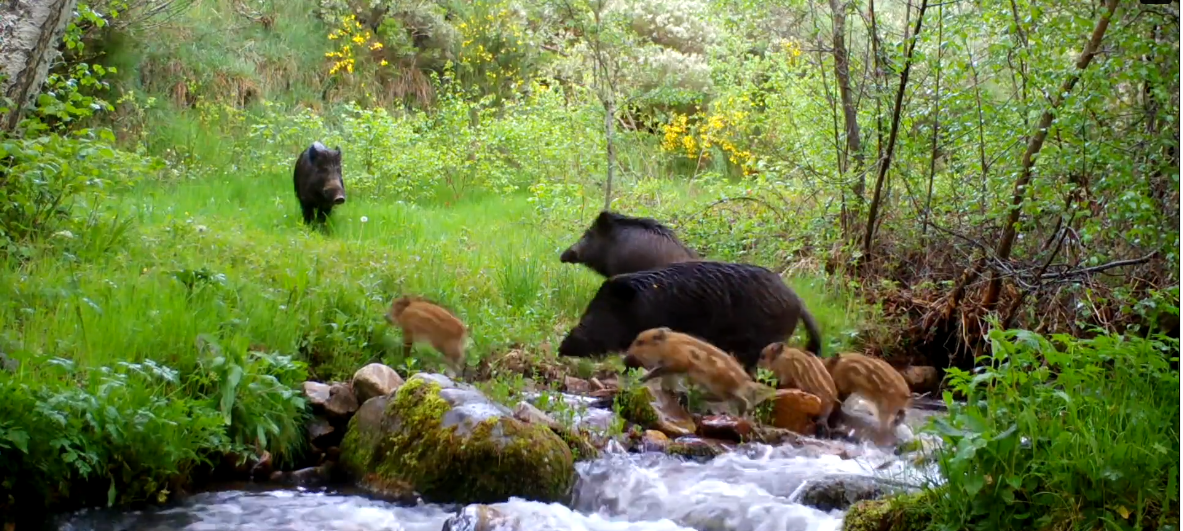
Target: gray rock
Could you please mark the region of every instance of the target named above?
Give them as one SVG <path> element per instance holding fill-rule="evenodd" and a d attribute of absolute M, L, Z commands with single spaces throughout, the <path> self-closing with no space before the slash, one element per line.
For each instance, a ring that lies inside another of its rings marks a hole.
<path fill-rule="evenodd" d="M 329 399 L 325 405 L 325 411 L 331 419 L 340 420 L 346 420 L 358 410 L 359 404 L 350 386 L 345 384 L 335 383 L 330 388 L 330 395 Z"/>
<path fill-rule="evenodd" d="M 533 424 L 538 424 L 546 426 L 552 426 L 556 424 L 554 420 L 544 412 L 527 402 L 521 400 L 517 405 L 512 416 L 520 421 Z"/>
<path fill-rule="evenodd" d="M 356 371 L 352 379 L 352 388 L 358 402 L 362 404 L 371 398 L 378 396 L 384 396 L 392 393 L 403 384 L 403 379 L 394 369 L 379 363 L 371 363 Z"/>
<path fill-rule="evenodd" d="M 326 405 L 330 398 L 330 386 L 319 382 L 311 381 L 307 381 L 303 383 L 303 394 L 313 410 L 319 412 L 324 410 Z"/>
<path fill-rule="evenodd" d="M 886 486 L 873 477 L 854 475 L 836 475 L 825 477 L 821 479 L 808 481 L 800 495 L 800 503 L 817 508 L 823 511 L 840 510 L 845 510 L 851 505 L 859 501 L 878 498 L 891 491 Z"/>
<path fill-rule="evenodd" d="M 308 437 L 312 444 L 319 448 L 326 448 L 339 442 L 341 436 L 338 431 L 332 424 L 322 417 L 317 416 L 312 418 L 307 426 Z"/>

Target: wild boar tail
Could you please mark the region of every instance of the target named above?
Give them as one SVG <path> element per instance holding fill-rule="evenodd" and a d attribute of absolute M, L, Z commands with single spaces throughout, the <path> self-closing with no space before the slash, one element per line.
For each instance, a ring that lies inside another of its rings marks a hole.
<path fill-rule="evenodd" d="M 821 347 L 822 347 L 820 331 L 812 315 L 806 308 L 802 301 L 801 308 L 801 320 L 808 334 L 809 340 L 806 348 L 808 352 L 812 352 L 815 356 L 822 357 Z"/>

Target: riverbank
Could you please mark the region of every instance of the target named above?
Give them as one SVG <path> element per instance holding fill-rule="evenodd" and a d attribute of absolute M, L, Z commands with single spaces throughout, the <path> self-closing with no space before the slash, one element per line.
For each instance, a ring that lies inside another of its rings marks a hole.
<path fill-rule="evenodd" d="M 450 204 L 407 205 L 393 196 L 355 196 L 334 214 L 330 233 L 308 230 L 300 224 L 288 174 L 278 171 L 245 178 L 229 175 L 170 182 L 148 182 L 109 199 L 127 225 L 103 247 L 93 235 L 61 233 L 20 263 L 0 271 L 0 316 L 6 324 L 1 349 L 16 366 L 0 378 L 5 423 L 1 437 L 6 477 L 21 479 L 5 488 L 13 497 L 3 508 L 155 503 L 177 493 L 189 474 L 219 453 L 266 449 L 279 464 L 302 453 L 305 410 L 297 388 L 305 379 L 342 380 L 367 361 L 382 361 L 403 373 L 440 367 L 438 354 L 422 346 L 409 358 L 402 358 L 400 336 L 381 319 L 392 297 L 405 292 L 428 296 L 454 309 L 472 330 L 471 363 L 477 368 L 492 355 L 514 352 L 520 367 L 554 364 L 550 349 L 575 322 L 601 280 L 592 272 L 558 262 L 560 250 L 576 240 L 595 210 L 545 217 L 526 195 L 480 196 Z M 820 276 L 789 278 L 819 320 L 830 348 L 844 347 L 861 320 L 857 307 Z M 507 396 L 527 385 L 523 371 L 487 371 L 492 396 Z M 693 188 L 672 188 L 667 198 L 683 197 L 686 210 L 696 208 Z M 728 242 L 689 237 L 708 256 L 722 254 L 711 246 Z M 620 205 L 628 212 L 645 211 L 643 198 Z M 537 374 L 535 385 L 545 389 L 563 385 Z"/>

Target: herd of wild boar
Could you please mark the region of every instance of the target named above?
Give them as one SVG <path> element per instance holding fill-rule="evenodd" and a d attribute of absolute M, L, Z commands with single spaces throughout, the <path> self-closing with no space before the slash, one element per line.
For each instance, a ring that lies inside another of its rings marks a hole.
<path fill-rule="evenodd" d="M 659 379 L 664 387 L 688 380 L 714 399 L 735 408 L 741 417 L 778 392 L 754 380 L 755 368 L 771 370 L 782 389 L 797 389 L 817 396 L 824 402 L 817 421 L 819 435 L 828 435 L 842 413 L 842 402 L 854 392 L 874 403 L 881 430 L 887 431 L 902 422 L 911 400 L 910 388 L 901 374 L 884 361 L 850 352 L 821 358 L 822 339 L 816 322 L 796 293 L 774 271 L 755 265 L 707 260 L 686 246 L 672 230 L 655 220 L 602 211 L 576 243 L 560 254 L 561 263 L 582 264 L 605 278 L 576 325 L 559 344 L 559 356 L 590 357 L 623 352 L 625 367 L 646 369 L 643 381 Z M 422 297 L 405 295 L 396 298 L 384 318 L 403 332 L 404 354 L 409 355 L 415 343 L 427 343 L 444 355 L 451 376 L 463 370 L 468 329 L 452 312 Z M 301 153 L 295 165 L 294 184 L 305 223 L 326 221 L 334 206 L 345 203 L 340 147 L 331 150 L 318 141 Z M 804 351 L 785 345 L 801 320 L 809 339 Z"/>

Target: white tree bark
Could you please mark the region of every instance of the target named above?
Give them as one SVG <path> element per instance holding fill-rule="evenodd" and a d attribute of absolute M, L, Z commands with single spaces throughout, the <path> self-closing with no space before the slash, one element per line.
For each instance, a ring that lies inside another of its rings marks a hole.
<path fill-rule="evenodd" d="M 73 15 L 77 0 L 0 0 L 0 73 L 4 78 L 0 85 L 0 92 L 14 103 L 13 108 L 0 123 L 0 128 L 12 130 L 20 120 L 21 111 L 30 103 L 39 91 L 48 74 L 49 68 L 60 52 L 58 48 L 67 25 Z"/>

